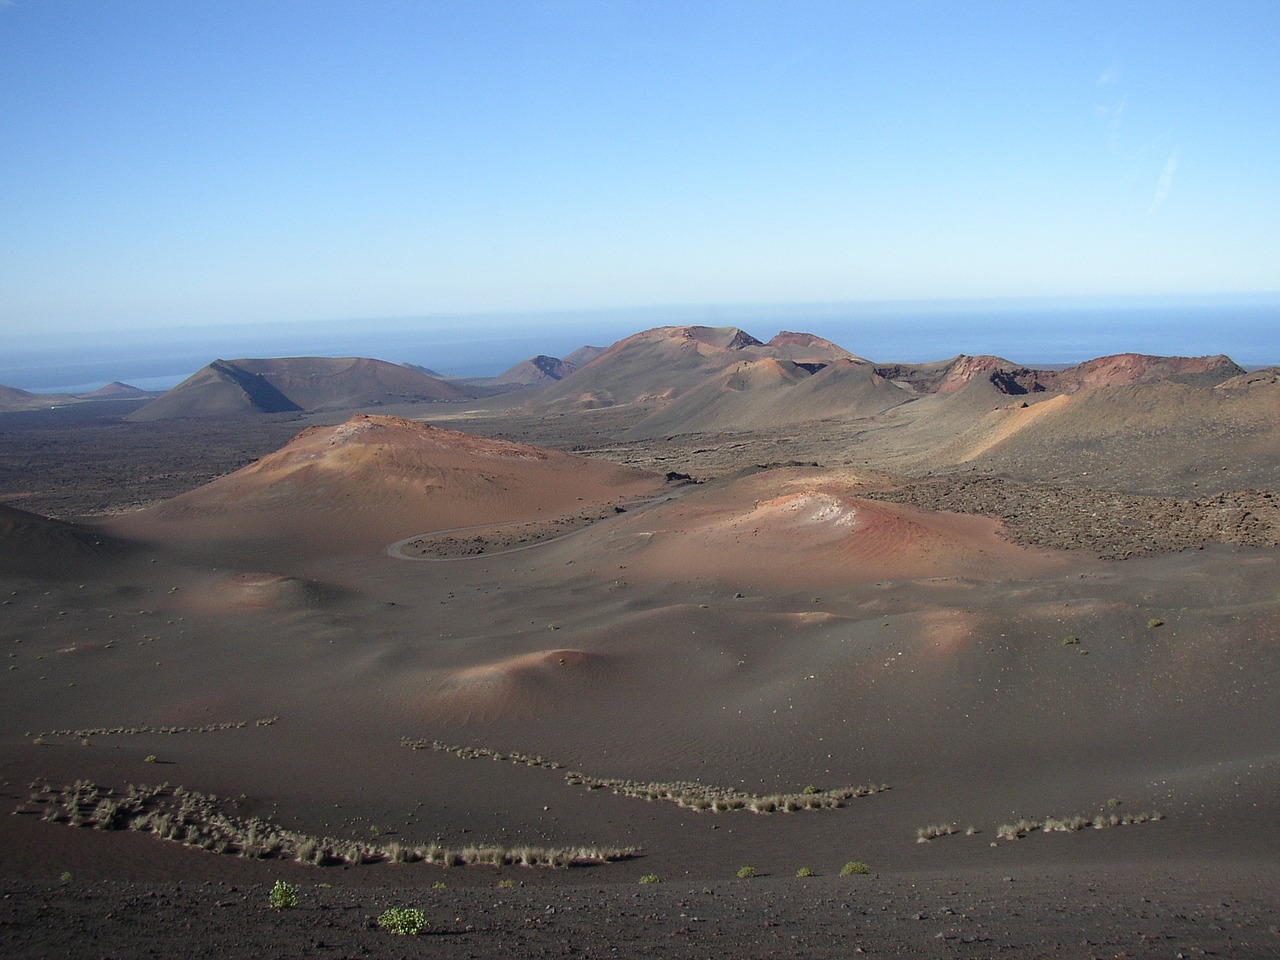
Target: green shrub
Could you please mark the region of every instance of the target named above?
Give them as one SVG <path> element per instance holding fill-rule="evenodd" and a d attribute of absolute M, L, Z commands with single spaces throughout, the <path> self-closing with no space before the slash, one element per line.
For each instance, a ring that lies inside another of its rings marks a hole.
<path fill-rule="evenodd" d="M 844 877 L 863 874 L 869 874 L 871 869 L 868 864 L 860 861 L 850 861 L 843 866 L 839 872 L 839 876 Z"/>
<path fill-rule="evenodd" d="M 269 903 L 271 908 L 278 910 L 297 907 L 299 903 L 299 893 L 297 887 L 282 880 L 277 880 L 271 890 L 269 896 Z"/>
<path fill-rule="evenodd" d="M 1154 629 L 1164 625 L 1164 621 L 1157 618 L 1148 619 L 1147 625 L 1148 629 Z"/>
<path fill-rule="evenodd" d="M 1061 641 L 1063 645 L 1076 645 L 1081 642 L 1079 637 L 1072 635 L 1066 637 Z"/>
<path fill-rule="evenodd" d="M 796 876 L 803 878 L 815 877 L 816 873 L 808 867 L 803 867 L 796 871 Z"/>
<path fill-rule="evenodd" d="M 377 918 L 377 923 L 380 928 L 394 934 L 404 936 L 416 935 L 422 932 L 428 925 L 425 915 L 421 909 L 414 907 L 390 907 Z"/>
<path fill-rule="evenodd" d="M 755 868 L 751 866 L 742 866 L 737 872 L 737 877 L 743 879 L 753 878 L 758 874 Z"/>
<path fill-rule="evenodd" d="M 810 784 L 805 787 L 802 791 L 802 795 L 814 795 L 820 793 L 820 789 L 816 785 Z"/>
<path fill-rule="evenodd" d="M 639 883 L 644 884 L 653 884 L 660 883 L 661 881 L 660 877 L 655 874 L 646 874 L 639 879 Z"/>

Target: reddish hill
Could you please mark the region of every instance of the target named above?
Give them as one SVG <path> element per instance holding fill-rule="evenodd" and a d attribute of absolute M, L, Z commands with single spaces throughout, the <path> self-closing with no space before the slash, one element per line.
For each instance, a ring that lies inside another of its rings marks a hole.
<path fill-rule="evenodd" d="M 646 472 L 532 446 L 471 436 L 395 417 L 360 415 L 337 426 L 310 427 L 281 449 L 235 472 L 160 505 L 116 520 L 123 529 L 168 537 L 186 536 L 217 540 L 297 542 L 308 549 L 382 548 L 397 539 L 428 531 L 553 516 L 592 504 L 614 503 L 663 490 L 664 480 Z"/>
<path fill-rule="evenodd" d="M 1165 381 L 1213 385 L 1243 374 L 1244 370 L 1225 355 L 1197 357 L 1166 357 L 1125 353 L 1090 360 L 1062 371 L 1037 371 L 1036 376 L 1046 389 L 1067 392 L 1103 387 L 1111 387 Z"/>
<path fill-rule="evenodd" d="M 77 395 L 79 399 L 92 400 L 137 399 L 144 399 L 155 394 L 119 381 L 115 381 L 89 393 Z"/>
<path fill-rule="evenodd" d="M 787 359 L 795 361 L 830 361 L 838 359 L 863 361 L 863 359 L 830 341 L 812 334 L 798 332 L 782 331 L 769 340 L 767 346 L 771 349 L 772 355 L 780 359 Z"/>
<path fill-rule="evenodd" d="M 365 358 L 300 358 L 217 360 L 127 418 L 138 422 L 181 418 L 305 411 L 343 410 L 390 403 L 456 401 L 472 398 L 472 394 L 462 388 L 401 365 Z"/>

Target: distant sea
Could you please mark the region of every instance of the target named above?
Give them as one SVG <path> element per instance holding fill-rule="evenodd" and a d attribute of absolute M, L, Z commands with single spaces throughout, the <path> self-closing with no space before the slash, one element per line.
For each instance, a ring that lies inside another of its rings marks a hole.
<path fill-rule="evenodd" d="M 419 365 L 449 376 L 492 376 L 537 353 L 561 357 L 583 345 L 603 346 L 649 327 L 673 324 L 734 325 L 765 341 L 781 330 L 813 332 L 875 362 L 920 362 L 946 359 L 959 354 L 994 354 L 1023 365 L 1061 365 L 1121 352 L 1194 356 L 1223 353 L 1246 367 L 1280 364 L 1280 296 L 1276 295 L 1155 299 L 946 301 L 665 307 L 541 313 L 410 317 L 295 323 L 93 331 L 46 340 L 10 340 L 0 351 L 0 384 L 38 392 L 88 392 L 116 379 L 145 389 L 168 389 L 214 359 L 293 356 L 363 356 Z"/>

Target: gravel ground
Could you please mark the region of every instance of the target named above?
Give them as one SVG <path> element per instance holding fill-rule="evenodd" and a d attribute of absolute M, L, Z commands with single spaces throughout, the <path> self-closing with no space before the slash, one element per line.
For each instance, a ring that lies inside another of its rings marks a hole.
<path fill-rule="evenodd" d="M 448 957 L 618 956 L 835 958 L 859 955 L 903 957 L 1280 957 L 1273 869 L 1258 876 L 1231 869 L 1173 875 L 1127 868 L 1084 876 L 1062 873 L 1015 876 L 976 874 L 946 877 L 909 875 L 806 879 L 769 877 L 707 885 L 667 884 L 444 889 L 299 885 L 300 903 L 294 909 L 272 910 L 267 885 L 193 881 L 172 883 L 3 881 L 0 885 L 0 946 L 5 957 L 198 958 L 263 957 Z M 418 936 L 400 937 L 378 928 L 376 917 L 390 906 L 419 906 L 430 926 Z"/>

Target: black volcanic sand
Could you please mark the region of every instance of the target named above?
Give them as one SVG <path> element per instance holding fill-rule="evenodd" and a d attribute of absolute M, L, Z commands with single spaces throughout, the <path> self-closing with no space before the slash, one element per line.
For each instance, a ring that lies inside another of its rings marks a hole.
<path fill-rule="evenodd" d="M 269 910 L 265 867 L 238 877 L 142 883 L 127 881 L 0 881 L 1 940 L 7 957 L 174 955 L 197 957 L 436 956 L 448 957 L 615 956 L 835 958 L 856 955 L 908 957 L 1269 957 L 1280 952 L 1274 909 L 1274 869 L 1202 870 L 1189 863 L 1170 867 L 1023 871 L 1001 876 L 973 871 L 801 879 L 782 877 L 633 886 L 585 881 L 557 887 L 522 878 L 515 889 L 498 888 L 495 874 L 482 886 L 335 885 L 325 889 L 314 876 L 298 878 L 300 905 L 289 910 Z M 376 927 L 376 917 L 392 906 L 418 906 L 427 917 L 428 930 L 414 937 L 398 937 Z"/>
<path fill-rule="evenodd" d="M 141 541 L 117 555 L 81 558 L 50 579 L 7 575 L 0 582 L 0 794 L 16 810 L 35 783 L 174 784 L 227 798 L 233 812 L 322 836 L 383 841 L 640 847 L 635 859 L 567 870 L 419 865 L 309 866 L 193 851 L 151 836 L 43 823 L 35 813 L 0 817 L 0 939 L 6 956 L 280 955 L 525 955 L 552 953 L 780 956 L 1110 956 L 1274 955 L 1280 868 L 1280 703 L 1280 553 L 1274 548 L 1224 546 L 1110 562 L 1083 551 L 1028 557 L 1024 574 L 876 577 L 874 555 L 844 577 L 839 566 L 798 565 L 794 541 L 747 543 L 740 578 L 654 561 L 651 544 L 679 534 L 659 507 L 605 518 L 553 543 L 510 554 L 429 563 L 273 539 L 261 528 L 221 543 Z M 567 783 L 561 770 L 403 747 L 402 736 L 542 756 L 591 775 L 649 781 L 693 780 L 760 794 L 871 783 L 890 787 L 832 810 L 773 814 L 698 812 Z M 1154 813 L 1163 820 L 998 841 L 998 827 L 1024 817 Z M 436 933 L 404 942 L 368 925 L 386 905 L 421 904 Z M 279 877 L 301 885 L 303 905 L 284 915 L 266 909 L 266 889 Z M 142 725 L 194 727 L 185 732 L 96 733 Z M 852 859 L 871 864 L 872 876 L 834 877 Z M 714 503 L 720 489 L 709 483 L 680 506 Z M 916 830 L 933 824 L 959 831 L 918 844 Z M 940 546 L 917 544 L 922 563 Z M 736 880 L 745 864 L 764 876 Z"/>

